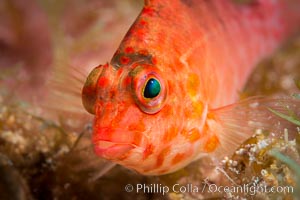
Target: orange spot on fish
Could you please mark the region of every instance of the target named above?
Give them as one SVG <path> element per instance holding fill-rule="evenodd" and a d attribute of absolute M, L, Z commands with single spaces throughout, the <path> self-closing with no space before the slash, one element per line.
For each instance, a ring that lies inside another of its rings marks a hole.
<path fill-rule="evenodd" d="M 178 130 L 177 127 L 170 127 L 165 133 L 163 139 L 164 142 L 167 143 L 174 139 L 178 134 Z"/>
<path fill-rule="evenodd" d="M 190 115 L 190 111 L 189 110 L 185 110 L 184 113 L 185 118 L 189 117 Z"/>
<path fill-rule="evenodd" d="M 203 103 L 199 102 L 193 102 L 192 105 L 193 109 L 192 113 L 192 117 L 197 118 L 202 116 L 203 112 Z"/>
<path fill-rule="evenodd" d="M 164 161 L 166 156 L 169 154 L 170 150 L 170 146 L 169 146 L 165 148 L 159 153 L 159 155 L 157 157 L 156 164 L 156 168 L 160 167 L 160 165 L 161 167 Z"/>
<path fill-rule="evenodd" d="M 124 65 L 130 64 L 129 63 L 131 59 L 130 58 L 126 56 L 122 56 L 120 59 L 120 63 Z"/>
<path fill-rule="evenodd" d="M 172 94 L 174 90 L 174 86 L 172 82 L 168 82 L 168 86 L 169 94 Z"/>
<path fill-rule="evenodd" d="M 117 72 L 117 75 L 119 76 L 123 73 L 123 69 L 125 68 L 119 68 Z"/>
<path fill-rule="evenodd" d="M 160 112 L 162 118 L 167 117 L 168 117 L 173 114 L 173 107 L 171 105 L 167 104 L 166 104 L 162 110 Z"/>
<path fill-rule="evenodd" d="M 131 83 L 131 79 L 132 81 L 131 77 L 127 76 L 124 80 L 124 83 L 125 87 L 129 86 Z"/>
<path fill-rule="evenodd" d="M 148 24 L 148 22 L 142 19 L 140 22 L 140 25 L 144 26 Z"/>
<path fill-rule="evenodd" d="M 180 162 L 186 157 L 184 153 L 180 153 L 176 154 L 176 155 L 172 160 L 172 164 L 174 165 Z"/>
<path fill-rule="evenodd" d="M 198 129 L 195 128 L 193 129 L 188 133 L 187 137 L 191 143 L 193 143 L 201 138 L 201 134 Z"/>
<path fill-rule="evenodd" d="M 152 57 L 152 60 L 151 60 L 154 65 L 157 64 L 157 59 L 154 57 Z"/>
<path fill-rule="evenodd" d="M 148 157 L 149 156 L 153 153 L 154 147 L 152 144 L 151 144 L 147 145 L 147 146 L 144 151 L 143 158 L 143 159 L 147 159 Z"/>
<path fill-rule="evenodd" d="M 210 112 L 208 112 L 207 117 L 207 119 L 214 120 L 216 120 L 216 117 L 214 113 Z"/>
<path fill-rule="evenodd" d="M 143 39 L 146 33 L 146 30 L 142 28 L 141 28 L 137 30 L 136 30 L 135 34 L 137 34 L 137 36 L 140 40 L 144 40 Z"/>
<path fill-rule="evenodd" d="M 126 47 L 125 49 L 125 53 L 131 54 L 129 53 L 134 53 L 134 48 L 132 47 Z"/>
<path fill-rule="evenodd" d="M 142 140 L 142 136 L 141 132 L 135 132 L 133 142 L 133 144 L 138 145 L 140 144 Z"/>
<path fill-rule="evenodd" d="M 145 127 L 144 123 L 140 121 L 141 122 L 134 123 L 129 125 L 128 129 L 132 131 L 144 132 L 145 131 Z"/>
<path fill-rule="evenodd" d="M 189 75 L 187 85 L 188 94 L 192 97 L 196 96 L 199 91 L 200 80 L 199 79 L 197 74 L 193 74 L 193 73 Z"/>
<path fill-rule="evenodd" d="M 107 87 L 109 83 L 109 80 L 105 77 L 100 77 L 98 80 L 98 85 L 97 83 L 98 87 L 103 88 L 103 87 Z"/>
<path fill-rule="evenodd" d="M 214 135 L 210 138 L 209 138 L 204 147 L 204 149 L 206 152 L 210 152 L 214 151 L 219 144 L 219 140 L 217 136 Z"/>
<path fill-rule="evenodd" d="M 149 7 L 145 7 L 143 10 L 143 13 L 150 16 L 153 16 L 155 10 L 153 8 Z"/>

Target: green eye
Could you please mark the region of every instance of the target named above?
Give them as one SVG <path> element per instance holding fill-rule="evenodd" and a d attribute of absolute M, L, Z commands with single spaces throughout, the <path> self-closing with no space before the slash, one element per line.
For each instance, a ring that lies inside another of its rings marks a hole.
<path fill-rule="evenodd" d="M 152 78 L 148 80 L 144 89 L 144 93 L 143 94 L 145 98 L 153 98 L 157 96 L 159 95 L 157 94 L 159 94 L 161 90 L 161 86 L 158 80 L 153 78 Z"/>

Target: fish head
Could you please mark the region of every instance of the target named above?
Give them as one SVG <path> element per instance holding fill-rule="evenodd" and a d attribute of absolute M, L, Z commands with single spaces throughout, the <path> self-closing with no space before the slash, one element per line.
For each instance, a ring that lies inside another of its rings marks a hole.
<path fill-rule="evenodd" d="M 84 87 L 82 93 L 83 104 L 87 111 L 95 115 L 93 130 L 93 143 L 96 154 L 101 157 L 107 159 L 144 174 L 165 174 L 176 170 L 186 165 L 192 161 L 198 153 L 199 146 L 201 146 L 202 129 L 206 114 L 203 104 L 198 101 L 196 106 L 188 95 L 186 95 L 185 88 L 189 87 L 189 76 L 179 76 L 178 72 L 173 73 L 159 64 L 143 59 L 137 61 L 127 65 L 120 66 L 113 62 L 109 64 L 98 66 L 91 72 L 87 79 Z M 183 77 L 182 82 L 180 82 L 180 77 Z"/>

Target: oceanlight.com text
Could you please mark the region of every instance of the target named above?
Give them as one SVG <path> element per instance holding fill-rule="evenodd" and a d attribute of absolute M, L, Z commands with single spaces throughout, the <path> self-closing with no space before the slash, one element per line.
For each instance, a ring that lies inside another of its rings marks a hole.
<path fill-rule="evenodd" d="M 205 182 L 203 185 L 185 184 L 187 185 L 175 184 L 171 186 L 167 186 L 162 184 L 138 184 L 134 185 L 132 184 L 128 184 L 124 187 L 126 192 L 147 193 L 159 193 L 164 195 L 170 192 L 177 193 L 206 193 L 204 192 L 213 193 L 242 193 L 254 196 L 259 193 L 273 193 L 292 194 L 295 189 L 291 186 L 263 186 L 243 184 L 244 185 L 224 186 L 219 186 L 215 184 L 209 184 Z"/>

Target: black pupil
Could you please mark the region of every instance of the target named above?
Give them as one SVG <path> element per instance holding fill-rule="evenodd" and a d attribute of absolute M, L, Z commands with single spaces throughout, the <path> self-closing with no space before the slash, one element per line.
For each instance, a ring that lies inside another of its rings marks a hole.
<path fill-rule="evenodd" d="M 156 97 L 160 93 L 161 87 L 159 81 L 153 78 L 152 78 L 148 80 L 144 89 L 144 97 L 147 98 L 152 98 Z"/>

